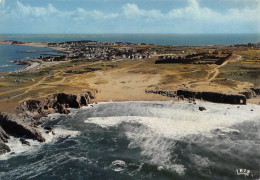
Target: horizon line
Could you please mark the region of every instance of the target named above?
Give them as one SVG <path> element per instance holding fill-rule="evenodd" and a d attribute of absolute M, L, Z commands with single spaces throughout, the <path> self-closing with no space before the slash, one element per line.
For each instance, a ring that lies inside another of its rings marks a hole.
<path fill-rule="evenodd" d="M 254 33 L 0 33 L 0 35 L 176 35 L 208 35 L 221 34 L 225 35 L 223 34 L 259 34 L 260 36 L 260 32 Z"/>

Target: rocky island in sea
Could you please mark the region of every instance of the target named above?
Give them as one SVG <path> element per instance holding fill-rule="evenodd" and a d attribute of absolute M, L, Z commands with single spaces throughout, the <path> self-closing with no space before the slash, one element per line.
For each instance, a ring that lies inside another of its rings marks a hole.
<path fill-rule="evenodd" d="M 65 169 L 68 163 L 57 150 L 65 146 L 65 157 L 74 162 L 76 167 L 86 165 L 88 171 L 93 173 L 81 177 L 94 178 L 101 178 L 98 174 L 107 174 L 107 177 L 115 178 L 117 171 L 121 178 L 132 176 L 138 178 L 149 177 L 149 173 L 154 173 L 153 178 L 163 177 L 167 178 L 174 177 L 200 178 L 209 176 L 209 171 L 219 177 L 225 177 L 232 170 L 231 178 L 236 176 L 236 167 L 227 168 L 220 172 L 221 166 L 226 163 L 212 158 L 213 154 L 221 160 L 222 156 L 217 152 L 222 151 L 231 158 L 231 166 L 246 159 L 237 160 L 233 155 L 237 151 L 242 156 L 246 154 L 241 148 L 249 147 L 252 154 L 258 155 L 256 146 L 258 128 L 248 134 L 249 129 L 256 127 L 259 123 L 260 84 L 259 77 L 259 43 L 240 44 L 227 46 L 186 46 L 158 45 L 141 43 L 117 42 L 113 43 L 83 40 L 49 43 L 44 43 L 17 41 L 5 41 L 1 43 L 23 46 L 34 46 L 51 48 L 61 54 L 46 54 L 42 52 L 38 58 L 14 61 L 15 63 L 28 65 L 20 70 L 0 74 L 0 157 L 3 164 L 1 177 L 12 178 L 26 169 L 8 169 L 9 160 L 19 161 L 20 155 L 38 163 L 37 167 L 42 168 L 40 157 L 47 152 L 63 164 Z M 38 177 L 45 178 L 50 176 L 44 172 L 32 171 L 24 174 L 20 178 Z M 98 158 L 97 152 L 81 149 L 84 144 L 95 149 L 106 159 Z M 200 148 L 211 147 L 205 151 L 196 150 L 196 141 L 200 142 Z M 118 146 L 129 152 L 125 156 L 120 156 Z M 61 170 L 46 165 L 51 172 L 59 174 Z M 51 159 L 45 157 L 42 163 L 50 163 Z M 251 175 L 256 176 L 257 168 L 253 168 Z M 254 159 L 250 167 L 258 165 Z M 110 153 L 117 159 L 105 156 Z M 236 140 L 246 141 L 237 145 Z M 35 158 L 29 156 L 36 152 Z M 33 166 L 29 163 L 23 167 Z M 226 147 L 229 142 L 232 147 Z M 11 170 L 13 175 L 6 172 Z M 98 166 L 99 170 L 92 170 Z M 78 159 L 75 163 L 72 158 Z M 107 146 L 109 150 L 103 150 Z M 55 152 L 49 152 L 53 148 Z M 139 157 L 131 159 L 135 155 Z M 34 53 L 29 50 L 25 52 Z"/>

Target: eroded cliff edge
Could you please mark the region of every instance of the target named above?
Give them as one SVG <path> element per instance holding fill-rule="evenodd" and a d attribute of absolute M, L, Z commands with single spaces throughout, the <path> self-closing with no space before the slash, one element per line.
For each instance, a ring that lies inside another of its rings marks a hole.
<path fill-rule="evenodd" d="M 41 133 L 37 130 L 37 126 L 40 124 L 39 119 L 50 114 L 54 113 L 67 114 L 70 112 L 67 108 L 79 108 L 83 106 L 87 106 L 89 104 L 93 102 L 94 96 L 91 92 L 87 92 L 84 94 L 70 94 L 60 93 L 49 95 L 48 97 L 36 99 L 32 99 L 24 101 L 17 106 L 18 114 L 16 115 L 9 115 L 4 113 L 0 113 L 0 155 L 10 151 L 10 148 L 4 143 L 7 143 L 9 139 L 9 134 L 17 137 L 21 137 L 30 138 L 36 140 L 40 142 L 44 142 L 45 140 Z"/>

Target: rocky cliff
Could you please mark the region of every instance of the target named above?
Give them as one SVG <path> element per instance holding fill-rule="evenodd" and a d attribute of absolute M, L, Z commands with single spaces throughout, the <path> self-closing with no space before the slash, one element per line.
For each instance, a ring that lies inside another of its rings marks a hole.
<path fill-rule="evenodd" d="M 225 94 L 214 92 L 197 92 L 185 90 L 170 91 L 154 90 L 145 90 L 146 93 L 151 93 L 158 94 L 169 97 L 177 97 L 175 96 L 189 98 L 195 99 L 193 98 L 204 100 L 211 102 L 221 103 L 236 104 L 246 104 L 247 98 L 247 96 L 244 95 L 247 93 L 243 93 L 243 95 L 239 95 Z M 249 99 L 252 96 L 248 97 Z"/>
<path fill-rule="evenodd" d="M 20 137 L 24 137 L 31 138 L 37 140 L 41 142 L 44 142 L 45 140 L 41 134 L 38 130 L 30 126 L 29 124 L 22 120 L 22 118 L 17 117 L 8 115 L 3 113 L 0 113 L 0 154 L 7 153 L 5 152 L 10 152 L 10 148 L 4 143 L 7 143 L 9 138 L 9 134 L 12 135 Z"/>
<path fill-rule="evenodd" d="M 37 140 L 41 142 L 44 142 L 45 140 L 42 136 L 40 132 L 34 128 L 29 125 L 31 124 L 29 124 L 22 119 L 18 117 L 12 116 L 2 113 L 0 115 L 0 125 L 2 129 L 2 135 L 6 138 L 2 140 L 5 142 L 7 141 L 9 137 L 7 134 L 7 133 L 12 135 L 19 136 L 24 136 Z"/>
<path fill-rule="evenodd" d="M 6 152 L 10 152 L 10 148 L 6 145 L 4 143 L 8 142 L 9 136 L 1 126 L 0 127 L 0 155 L 6 153 Z"/>
<path fill-rule="evenodd" d="M 19 112 L 18 116 L 14 116 L 8 115 L 4 113 L 0 113 L 0 155 L 7 152 L 10 152 L 10 148 L 4 143 L 8 142 L 9 135 L 13 135 L 17 137 L 22 137 L 31 138 L 39 141 L 40 142 L 44 142 L 45 140 L 41 134 L 37 129 L 37 125 L 40 118 L 49 114 L 54 113 L 68 114 L 70 112 L 67 108 L 79 108 L 87 105 L 91 103 L 94 97 L 90 91 L 85 94 L 76 95 L 74 94 L 68 94 L 62 93 L 54 94 L 44 98 L 27 100 L 21 103 L 16 107 Z"/>
<path fill-rule="evenodd" d="M 46 116 L 49 114 L 55 113 L 68 114 L 69 112 L 70 111 L 66 108 L 79 108 L 83 106 L 85 106 L 91 103 L 94 98 L 94 96 L 89 92 L 85 93 L 87 94 L 74 95 L 76 94 L 70 94 L 60 93 L 51 95 L 45 98 L 27 100 L 23 102 L 18 105 L 17 109 L 21 111 L 19 115 L 25 118 L 27 117 L 37 120 L 44 116 Z"/>
<path fill-rule="evenodd" d="M 183 96 L 186 98 L 193 98 L 200 99 L 212 102 L 220 103 L 237 104 L 246 104 L 247 99 L 245 95 L 239 95 L 225 94 L 214 92 L 196 92 L 184 90 L 177 90 L 177 95 L 179 96 Z"/>

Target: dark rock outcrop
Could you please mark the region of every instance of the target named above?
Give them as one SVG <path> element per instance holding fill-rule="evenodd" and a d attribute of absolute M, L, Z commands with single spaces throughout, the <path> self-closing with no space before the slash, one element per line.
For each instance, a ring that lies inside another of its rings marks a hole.
<path fill-rule="evenodd" d="M 256 97 L 256 93 L 252 90 L 247 90 L 249 91 L 241 92 L 239 93 L 245 95 L 247 99 L 249 99 L 255 97 Z"/>
<path fill-rule="evenodd" d="M 9 136 L 1 126 L 0 124 L 0 155 L 6 153 L 6 152 L 10 152 L 10 148 L 4 143 L 7 143 L 8 142 Z"/>
<path fill-rule="evenodd" d="M 36 120 L 42 118 L 40 117 L 46 116 L 53 113 L 67 114 L 71 112 L 66 108 L 79 108 L 83 106 L 85 106 L 91 103 L 94 98 L 94 97 L 91 92 L 87 92 L 86 94 L 82 95 L 69 94 L 61 93 L 51 95 L 45 98 L 40 99 L 36 100 L 27 100 L 23 102 L 18 105 L 17 109 L 21 111 L 21 116 L 23 117 L 27 117 L 32 118 Z"/>
<path fill-rule="evenodd" d="M 256 95 L 260 95 L 260 88 L 251 88 L 252 92 L 253 90 Z"/>
<path fill-rule="evenodd" d="M 202 111 L 206 110 L 206 108 L 201 106 L 200 105 L 199 110 Z"/>
<path fill-rule="evenodd" d="M 42 136 L 40 132 L 34 128 L 29 126 L 29 124 L 16 117 L 12 116 L 2 113 L 0 113 L 0 155 L 5 153 L 10 152 L 10 148 L 4 143 L 8 142 L 9 136 L 8 134 L 16 136 L 24 136 L 37 140 L 41 142 L 44 142 L 45 140 Z"/>
<path fill-rule="evenodd" d="M 42 117 L 52 113 L 56 113 L 67 114 L 70 112 L 67 108 L 79 108 L 86 105 L 90 104 L 95 97 L 89 92 L 83 95 L 79 95 L 60 93 L 51 95 L 45 98 L 27 100 L 23 102 L 18 105 L 17 110 L 20 111 L 19 116 L 11 116 L 0 112 L 0 155 L 7 152 L 10 152 L 10 148 L 4 143 L 8 142 L 9 136 L 8 134 L 13 135 L 17 137 L 22 137 L 31 138 L 40 142 L 44 142 L 45 140 L 40 132 L 34 128 L 41 124 L 39 119 Z M 30 143 L 23 138 L 20 139 L 22 144 L 30 146 Z M 52 130 L 47 130 L 49 131 L 55 134 Z"/>
<path fill-rule="evenodd" d="M 184 90 L 177 90 L 177 95 L 179 96 L 183 95 L 186 98 L 193 98 L 200 99 L 212 102 L 220 103 L 235 104 L 246 104 L 246 99 L 245 95 L 239 95 L 225 94 L 214 92 L 195 92 Z"/>
<path fill-rule="evenodd" d="M 71 112 L 66 108 L 65 104 L 57 104 L 57 112 L 61 114 L 68 114 Z"/>
<path fill-rule="evenodd" d="M 8 142 L 9 136 L 3 129 L 0 125 L 0 142 Z"/>
<path fill-rule="evenodd" d="M 23 138 L 20 138 L 20 141 L 22 144 L 23 145 L 31 146 L 30 143 Z"/>
<path fill-rule="evenodd" d="M 69 106 L 67 107 L 76 108 L 80 108 L 81 106 L 81 96 L 76 95 L 72 94 L 58 93 L 56 99 L 57 99 L 57 103 L 63 105 L 67 104 Z"/>
<path fill-rule="evenodd" d="M 40 132 L 34 128 L 30 126 L 29 125 L 29 124 L 25 122 L 20 120 L 19 118 L 2 113 L 0 115 L 0 125 L 5 132 L 16 136 L 24 136 L 37 140 L 41 142 L 44 142 L 45 140 L 42 136 Z"/>
<path fill-rule="evenodd" d="M 4 154 L 11 151 L 9 147 L 5 144 L 1 142 L 0 143 L 0 155 L 3 154 Z"/>
<path fill-rule="evenodd" d="M 183 95 L 179 95 L 178 98 L 178 100 L 184 100 L 184 96 Z"/>
<path fill-rule="evenodd" d="M 45 126 L 44 129 L 50 131 L 52 130 L 52 128 L 48 126 Z"/>
<path fill-rule="evenodd" d="M 239 95 L 225 94 L 214 92 L 196 92 L 185 90 L 170 91 L 154 90 L 145 90 L 146 93 L 151 93 L 158 94 L 169 97 L 175 97 L 177 96 L 179 100 L 184 100 L 184 98 L 193 99 L 191 100 L 200 99 L 205 100 L 211 102 L 221 103 L 236 104 L 246 104 L 246 101 L 247 99 L 245 95 Z"/>

